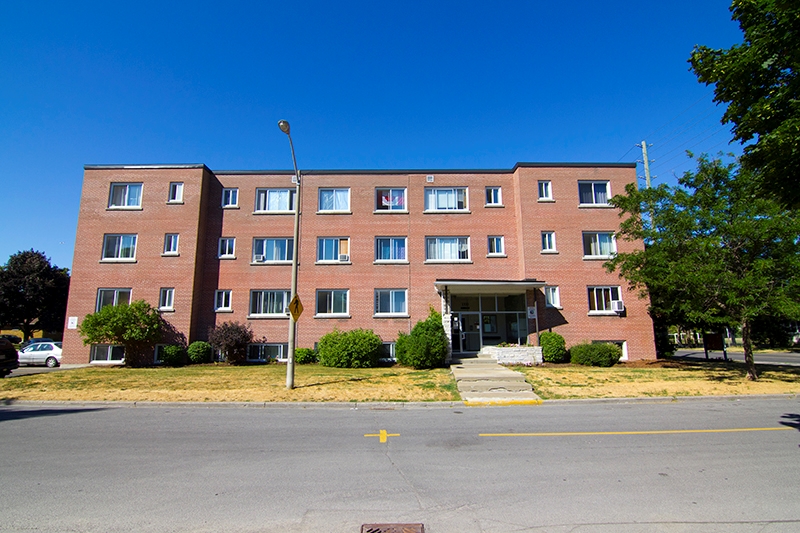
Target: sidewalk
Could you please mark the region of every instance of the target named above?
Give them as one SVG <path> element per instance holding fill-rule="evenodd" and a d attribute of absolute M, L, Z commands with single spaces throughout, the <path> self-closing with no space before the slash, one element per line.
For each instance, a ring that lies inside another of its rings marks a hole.
<path fill-rule="evenodd" d="M 520 373 L 498 364 L 496 360 L 487 355 L 479 354 L 475 356 L 468 356 L 451 360 L 451 371 L 457 384 L 457 389 L 462 399 L 466 405 L 501 405 L 542 404 L 541 398 L 533 392 L 531 385 L 525 381 L 524 376 Z"/>

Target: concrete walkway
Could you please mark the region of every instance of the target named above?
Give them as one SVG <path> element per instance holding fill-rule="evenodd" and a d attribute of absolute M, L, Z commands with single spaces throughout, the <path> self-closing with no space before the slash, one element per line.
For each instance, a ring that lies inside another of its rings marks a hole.
<path fill-rule="evenodd" d="M 454 358 L 451 362 L 451 371 L 457 383 L 457 388 L 462 399 L 467 405 L 501 405 L 524 404 L 539 404 L 543 401 L 534 393 L 530 384 L 525 381 L 524 375 L 501 365 L 494 359 L 487 355 L 479 355 Z"/>

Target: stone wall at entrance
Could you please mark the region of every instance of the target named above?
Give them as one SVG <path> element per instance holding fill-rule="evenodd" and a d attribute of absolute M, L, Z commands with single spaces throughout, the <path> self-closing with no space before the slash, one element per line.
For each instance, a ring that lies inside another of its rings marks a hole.
<path fill-rule="evenodd" d="M 484 346 L 481 351 L 482 354 L 490 355 L 494 359 L 495 359 L 501 364 L 508 364 L 539 365 L 543 363 L 542 349 L 541 346 L 498 347 L 496 346 Z"/>

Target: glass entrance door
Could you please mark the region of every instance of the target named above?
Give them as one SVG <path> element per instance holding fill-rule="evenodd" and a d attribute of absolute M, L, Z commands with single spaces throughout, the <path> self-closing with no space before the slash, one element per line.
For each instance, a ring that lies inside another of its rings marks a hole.
<path fill-rule="evenodd" d="M 481 348 L 481 326 L 480 313 L 460 313 L 461 339 L 461 352 L 479 352 Z"/>

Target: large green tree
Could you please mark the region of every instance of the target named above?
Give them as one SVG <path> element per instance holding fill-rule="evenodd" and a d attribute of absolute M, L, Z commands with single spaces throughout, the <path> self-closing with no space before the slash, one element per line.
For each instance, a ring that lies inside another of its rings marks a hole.
<path fill-rule="evenodd" d="M 50 331 L 63 331 L 70 280 L 68 270 L 52 265 L 43 252 L 28 250 L 12 255 L 5 266 L 0 266 L 0 326 L 19 329 L 23 332 L 24 339 L 28 340 L 36 329 Z"/>
<path fill-rule="evenodd" d="M 795 208 L 800 207 L 800 80 L 797 75 L 800 64 L 800 3 L 796 0 L 734 0 L 731 6 L 732 18 L 738 22 L 744 34 L 744 42 L 727 49 L 714 49 L 704 46 L 696 46 L 690 58 L 691 67 L 700 81 L 706 84 L 715 84 L 715 101 L 729 105 L 721 121 L 733 124 L 734 139 L 746 144 L 741 164 L 753 172 L 761 187 L 759 192 L 774 195 L 786 205 Z"/>
<path fill-rule="evenodd" d="M 676 187 L 663 186 L 639 191 L 633 184 L 626 187 L 626 194 L 614 197 L 611 202 L 622 210 L 623 221 L 618 235 L 625 240 L 645 240 L 645 250 L 619 254 L 606 265 L 611 270 L 616 269 L 644 294 L 651 293 L 651 313 L 674 323 L 706 327 L 740 324 L 749 379 L 757 379 L 752 350 L 751 334 L 753 321 L 758 317 L 769 316 L 800 319 L 800 216 L 768 197 L 757 195 L 755 181 L 735 163 L 727 163 L 704 156 L 699 158 L 697 172 L 686 172 Z"/>
<path fill-rule="evenodd" d="M 152 364 L 155 344 L 160 341 L 171 328 L 162 318 L 158 311 L 143 300 L 136 300 L 129 305 L 105 306 L 95 313 L 86 315 L 78 328 L 79 332 L 82 336 L 84 344 L 110 344 L 123 346 L 125 351 L 125 365 L 137 367 Z"/>

